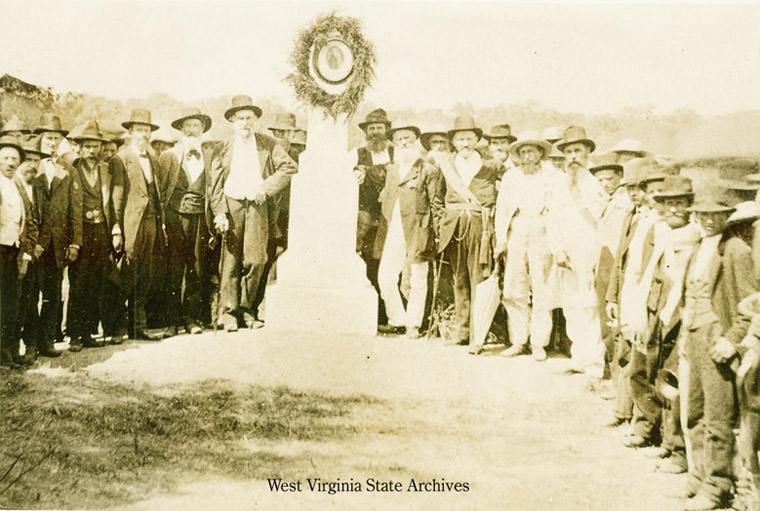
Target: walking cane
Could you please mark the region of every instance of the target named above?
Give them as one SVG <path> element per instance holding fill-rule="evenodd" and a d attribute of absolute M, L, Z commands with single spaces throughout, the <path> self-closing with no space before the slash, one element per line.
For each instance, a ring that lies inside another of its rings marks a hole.
<path fill-rule="evenodd" d="M 226 243 L 226 231 L 221 232 L 221 250 L 219 264 L 219 272 L 220 276 L 219 283 L 219 288 L 216 292 L 217 297 L 216 302 L 212 316 L 214 335 L 215 337 L 218 331 L 220 312 L 220 305 L 219 305 L 221 297 L 221 269 L 223 253 L 225 249 Z M 212 242 L 217 237 L 213 237 L 211 240 Z"/>
<path fill-rule="evenodd" d="M 435 273 L 433 287 L 433 293 L 430 312 L 428 320 L 428 328 L 426 336 L 426 341 L 429 341 L 431 336 L 435 321 L 435 307 L 437 299 L 441 270 L 443 263 L 443 252 L 442 252 L 438 262 L 433 261 Z"/>

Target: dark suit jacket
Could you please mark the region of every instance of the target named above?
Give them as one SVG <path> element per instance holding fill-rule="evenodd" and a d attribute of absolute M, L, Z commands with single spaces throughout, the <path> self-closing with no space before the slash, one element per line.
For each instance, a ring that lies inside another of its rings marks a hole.
<path fill-rule="evenodd" d="M 41 210 L 39 207 L 39 201 L 38 192 L 32 185 L 32 195 L 30 198 L 22 184 L 15 175 L 13 180 L 17 187 L 24 203 L 24 224 L 21 236 L 21 250 L 26 253 L 31 255 L 39 239 L 39 228 L 41 217 Z"/>
<path fill-rule="evenodd" d="M 273 138 L 259 133 L 255 133 L 264 192 L 267 196 L 267 202 L 270 209 L 274 206 L 271 198 L 283 190 L 290 182 L 292 175 L 297 172 L 297 165 L 280 144 L 277 144 Z M 224 145 L 212 169 L 211 209 L 214 216 L 228 213 L 228 208 L 224 188 L 230 168 L 234 146 L 234 139 L 230 139 Z M 274 228 L 273 223 L 277 215 L 269 214 L 270 227 Z M 276 235 L 275 231 L 270 230 L 270 237 Z"/>
<path fill-rule="evenodd" d="M 164 152 L 158 159 L 159 167 L 159 178 L 160 194 L 163 202 L 162 206 L 164 211 L 168 209 L 169 203 L 175 191 L 178 180 L 181 172 L 185 172 L 182 168 L 182 161 L 184 161 L 184 147 L 179 143 L 175 148 Z M 205 193 L 206 203 L 205 212 L 206 210 L 205 219 L 210 230 L 213 228 L 213 218 L 209 207 L 212 187 L 212 169 L 219 164 L 216 153 L 211 145 L 203 145 L 201 149 L 204 163 Z"/>
<path fill-rule="evenodd" d="M 379 196 L 385 186 L 386 176 L 386 171 L 385 164 L 379 165 L 375 165 L 372 159 L 372 152 L 365 146 L 357 148 L 357 166 L 362 166 L 366 167 L 367 171 L 365 178 L 359 188 L 359 210 L 369 212 L 373 220 L 379 218 L 381 211 L 381 207 L 379 201 Z M 394 156 L 394 146 L 388 146 L 388 154 L 391 162 L 393 162 Z"/>
<path fill-rule="evenodd" d="M 83 213 L 81 184 L 77 174 L 69 164 L 59 165 L 59 169 L 52 181 L 52 187 L 50 187 L 41 165 L 41 172 L 35 179 L 33 186 L 38 188 L 43 201 L 42 208 L 42 218 L 39 239 L 39 243 L 46 251 L 52 245 L 57 265 L 62 268 L 66 263 L 65 258 L 66 249 L 71 245 L 82 246 L 82 217 Z"/>
<path fill-rule="evenodd" d="M 109 162 L 113 188 L 112 193 L 113 208 L 115 217 L 114 228 L 118 226 L 123 236 L 125 253 L 129 259 L 133 259 L 137 233 L 149 200 L 149 191 L 137 152 L 130 146 L 124 146 Z M 159 179 L 159 165 L 153 153 L 149 151 L 148 154 L 153 180 L 156 184 L 159 195 L 159 204 L 162 203 Z M 163 213 L 160 207 L 158 213 L 163 219 Z"/>

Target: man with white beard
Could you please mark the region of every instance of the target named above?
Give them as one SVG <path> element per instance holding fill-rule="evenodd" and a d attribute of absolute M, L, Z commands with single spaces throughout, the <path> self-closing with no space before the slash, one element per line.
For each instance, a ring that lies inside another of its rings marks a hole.
<path fill-rule="evenodd" d="M 407 338 L 419 338 L 425 307 L 429 261 L 435 250 L 433 223 L 431 204 L 437 189 L 437 168 L 423 158 L 415 144 L 420 135 L 420 129 L 410 123 L 401 122 L 398 127 L 389 130 L 388 134 L 395 148 L 395 162 L 387 165 L 385 186 L 380 196 L 383 219 L 378 234 L 379 241 L 384 237 L 383 249 L 379 267 L 378 281 L 389 324 L 379 326 L 380 333 L 398 333 L 405 328 Z M 407 306 L 405 310 L 399 291 L 398 281 L 406 262 L 410 267 L 410 292 Z"/>
<path fill-rule="evenodd" d="M 203 262 L 207 257 L 209 249 L 209 228 L 207 224 L 206 207 L 211 187 L 211 169 L 216 155 L 211 147 L 201 145 L 201 135 L 209 130 L 212 124 L 211 118 L 196 108 L 185 108 L 178 119 L 172 121 L 171 126 L 182 133 L 180 140 L 173 148 L 160 155 L 159 162 L 168 246 L 168 265 L 169 334 L 175 335 L 178 327 L 184 327 L 188 334 L 201 334 L 202 283 L 205 276 Z"/>
<path fill-rule="evenodd" d="M 504 303 L 508 316 L 509 338 L 512 346 L 501 354 L 507 358 L 527 353 L 527 343 L 530 336 L 533 356 L 536 361 L 546 360 L 545 348 L 548 344 L 552 326 L 552 311 L 556 298 L 555 279 L 549 278 L 552 263 L 550 243 L 547 234 L 547 224 L 554 200 L 553 196 L 562 175 L 553 165 L 544 162 L 551 150 L 551 146 L 535 132 L 525 132 L 511 145 L 510 150 L 514 158 L 520 161 L 520 165 L 504 175 L 497 199 L 495 223 L 496 248 L 495 259 L 505 254 Z"/>
<path fill-rule="evenodd" d="M 597 226 L 607 202 L 607 196 L 599 183 L 588 171 L 589 154 L 595 149 L 595 143 L 586 136 L 585 128 L 572 126 L 565 130 L 562 141 L 557 147 L 566 155 L 566 174 L 562 177 L 560 185 L 562 193 L 557 195 L 558 204 L 552 209 L 549 227 L 552 231 L 554 253 L 553 258 L 559 273 L 560 293 L 568 334 L 572 342 L 572 361 L 563 374 L 585 373 L 592 387 L 603 377 L 605 347 L 601 338 L 600 322 L 595 289 L 595 269 L 599 253 L 596 237 Z"/>

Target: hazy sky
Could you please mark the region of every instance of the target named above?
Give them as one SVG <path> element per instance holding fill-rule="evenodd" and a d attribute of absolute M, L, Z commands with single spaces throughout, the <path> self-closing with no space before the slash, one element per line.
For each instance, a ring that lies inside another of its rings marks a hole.
<path fill-rule="evenodd" d="M 451 108 L 456 102 L 471 102 L 476 108 L 533 100 L 540 105 L 568 112 L 613 113 L 625 106 L 654 105 L 661 113 L 685 106 L 707 115 L 760 108 L 760 6 L 751 4 L 729 6 L 593 4 L 556 3 L 528 4 L 457 2 L 386 3 L 338 2 L 119 1 L 0 0 L 0 74 L 8 73 L 35 84 L 123 99 L 163 92 L 185 101 L 244 92 L 256 98 L 271 98 L 293 107 L 294 97 L 282 78 L 291 70 L 286 62 L 297 31 L 319 14 L 333 9 L 364 19 L 366 37 L 375 42 L 378 58 L 377 81 L 367 97 L 390 108 L 419 107 Z"/>

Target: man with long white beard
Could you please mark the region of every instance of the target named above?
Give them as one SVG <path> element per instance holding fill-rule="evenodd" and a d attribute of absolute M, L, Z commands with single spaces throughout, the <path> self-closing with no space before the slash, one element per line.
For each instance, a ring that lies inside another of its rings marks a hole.
<path fill-rule="evenodd" d="M 460 344 L 472 343 L 471 319 L 472 315 L 471 300 L 477 285 L 491 272 L 493 260 L 492 251 L 492 213 L 496 200 L 496 182 L 502 163 L 483 157 L 475 147 L 482 135 L 482 130 L 476 126 L 473 117 L 461 116 L 455 119 L 453 128 L 447 133 L 457 153 L 451 155 L 431 152 L 430 155 L 441 170 L 442 174 L 434 202 L 434 213 L 439 216 L 439 250 L 450 264 L 454 275 L 454 287 L 457 335 Z"/>
<path fill-rule="evenodd" d="M 381 198 L 383 220 L 378 235 L 379 241 L 384 237 L 383 249 L 379 267 L 378 280 L 388 319 L 388 325 L 379 325 L 380 333 L 395 333 L 405 329 L 407 338 L 418 338 L 424 315 L 427 287 L 429 260 L 435 251 L 435 245 L 431 204 L 437 190 L 437 168 L 424 159 L 415 145 L 421 130 L 410 123 L 401 123 L 398 127 L 389 130 L 388 134 L 395 148 L 395 162 L 386 167 L 386 181 Z M 410 267 L 410 291 L 406 310 L 401 299 L 398 282 L 406 262 Z"/>
<path fill-rule="evenodd" d="M 159 157 L 163 206 L 165 213 L 168 250 L 168 268 L 169 334 L 175 335 L 178 327 L 183 327 L 188 334 L 201 334 L 202 283 L 205 277 L 203 264 L 209 249 L 209 229 L 207 225 L 206 207 L 211 185 L 211 169 L 216 155 L 211 147 L 201 145 L 201 135 L 209 130 L 212 124 L 211 118 L 196 108 L 185 108 L 180 117 L 172 122 L 171 126 L 182 133 L 179 143 Z"/>
<path fill-rule="evenodd" d="M 512 357 L 526 353 L 529 337 L 531 343 L 533 356 L 536 361 L 546 360 L 546 351 L 552 327 L 552 311 L 556 298 L 555 279 L 549 278 L 552 260 L 550 242 L 547 236 L 547 223 L 562 175 L 553 165 L 544 162 L 551 150 L 551 145 L 536 132 L 525 132 L 520 135 L 510 148 L 514 158 L 521 164 L 504 175 L 499 191 L 496 208 L 495 227 L 496 246 L 494 258 L 506 257 L 503 300 L 508 317 L 509 337 L 512 346 L 503 352 L 501 356 Z"/>
<path fill-rule="evenodd" d="M 560 185 L 564 192 L 558 195 L 558 204 L 552 211 L 552 218 L 548 224 L 553 231 L 554 263 L 559 271 L 560 293 L 568 334 L 572 342 L 572 360 L 564 374 L 585 373 L 592 387 L 603 377 L 605 348 L 601 338 L 599 314 L 595 289 L 595 269 L 599 253 L 596 237 L 597 225 L 607 201 L 605 193 L 600 184 L 588 171 L 588 159 L 595 146 L 582 127 L 572 126 L 564 130 L 563 141 L 556 146 L 566 155 L 566 172 Z"/>
<path fill-rule="evenodd" d="M 160 340 L 164 335 L 147 331 L 146 303 L 153 281 L 157 258 L 164 240 L 164 220 L 158 180 L 159 167 L 157 159 L 149 149 L 151 133 L 159 128 L 151 122 L 151 114 L 149 110 L 139 108 L 132 110 L 129 120 L 121 124 L 130 133 L 130 144 L 123 147 L 109 162 L 113 186 L 112 198 L 115 212 L 115 221 L 111 233 L 114 250 L 118 252 L 123 249 L 130 267 L 132 278 L 128 302 L 130 320 L 128 330 L 130 338 L 144 340 Z"/>

